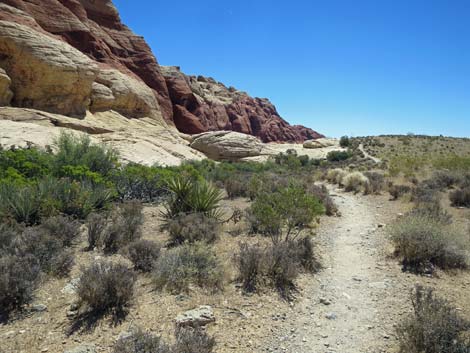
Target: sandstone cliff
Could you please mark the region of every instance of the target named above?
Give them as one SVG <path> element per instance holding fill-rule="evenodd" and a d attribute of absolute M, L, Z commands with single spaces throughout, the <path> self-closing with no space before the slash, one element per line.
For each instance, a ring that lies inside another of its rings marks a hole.
<path fill-rule="evenodd" d="M 130 118 L 150 117 L 157 120 L 163 119 L 183 132 L 191 134 L 217 130 L 232 130 L 256 136 L 265 142 L 297 142 L 320 137 L 315 131 L 301 126 L 292 126 L 279 116 L 274 106 L 266 99 L 253 98 L 233 88 L 228 88 L 210 78 L 186 76 L 175 67 L 161 67 L 143 38 L 134 34 L 121 21 L 118 13 L 111 0 L 0 0 L 0 105 L 36 109 L 67 116 L 84 117 L 87 111 L 100 112 L 112 110 Z"/>

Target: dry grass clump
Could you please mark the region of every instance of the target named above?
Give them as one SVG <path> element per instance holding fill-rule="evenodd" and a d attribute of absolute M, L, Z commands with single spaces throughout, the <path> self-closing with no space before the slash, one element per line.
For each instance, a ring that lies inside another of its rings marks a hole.
<path fill-rule="evenodd" d="M 347 175 L 347 172 L 342 169 L 338 168 L 333 169 L 329 170 L 326 176 L 327 181 L 328 181 L 335 184 L 342 185 L 343 178 Z"/>
<path fill-rule="evenodd" d="M 470 323 L 462 318 L 454 307 L 447 301 L 436 296 L 432 289 L 417 286 L 414 294 L 412 300 L 414 310 L 413 314 L 397 327 L 397 333 L 400 344 L 400 353 L 466 353 L 470 352 L 470 342 L 468 338 L 468 332 L 470 329 Z"/>
<path fill-rule="evenodd" d="M 370 171 L 369 171 L 364 173 L 364 174 L 370 182 L 366 184 L 365 189 L 365 191 L 364 189 L 365 194 L 380 194 L 383 189 L 384 189 L 385 185 L 385 178 L 383 174 L 378 172 Z"/>
<path fill-rule="evenodd" d="M 348 174 L 342 179 L 342 183 L 345 189 L 345 191 L 358 193 L 359 192 L 365 192 L 368 187 L 369 181 L 367 177 L 363 174 L 360 172 L 353 172 Z"/>
<path fill-rule="evenodd" d="M 160 290 L 166 289 L 167 291 L 175 293 L 188 292 L 191 285 L 196 285 L 202 288 L 206 288 L 214 291 L 221 290 L 223 286 L 224 271 L 213 250 L 206 245 L 198 243 L 193 245 L 187 244 L 167 251 L 159 256 L 152 273 L 155 287 Z"/>
<path fill-rule="evenodd" d="M 442 222 L 430 214 L 414 212 L 409 214 L 402 218 L 397 220 L 390 228 L 390 234 L 391 240 L 395 247 L 396 255 L 402 258 L 404 269 L 422 273 L 433 271 L 434 265 L 443 269 L 466 268 L 469 266 L 467 252 L 469 248 L 468 237 L 464 234 L 449 225 Z"/>

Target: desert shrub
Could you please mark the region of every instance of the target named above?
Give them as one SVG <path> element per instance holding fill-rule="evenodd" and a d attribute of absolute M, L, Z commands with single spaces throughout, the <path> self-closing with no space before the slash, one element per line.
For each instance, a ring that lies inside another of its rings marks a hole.
<path fill-rule="evenodd" d="M 350 140 L 348 136 L 343 136 L 341 137 L 339 142 L 341 147 L 346 148 L 350 146 Z"/>
<path fill-rule="evenodd" d="M 60 240 L 64 247 L 68 247 L 72 245 L 75 240 L 80 236 L 81 229 L 81 225 L 79 222 L 68 217 L 58 215 L 44 220 L 41 226 L 48 234 Z"/>
<path fill-rule="evenodd" d="M 26 148 L 13 148 L 6 150 L 0 149 L 0 179 L 5 179 L 10 182 L 23 183 L 36 179 L 39 179 L 50 173 L 50 167 L 52 158 L 51 154 L 32 147 Z"/>
<path fill-rule="evenodd" d="M 323 205 L 325 209 L 325 215 L 332 216 L 338 214 L 338 210 L 337 206 L 332 198 L 329 193 L 325 185 L 308 184 L 306 187 L 306 192 L 320 200 Z"/>
<path fill-rule="evenodd" d="M 316 197 L 306 194 L 304 188 L 298 185 L 292 184 L 286 188 L 283 188 L 276 192 L 272 193 L 265 193 L 258 196 L 252 204 L 248 211 L 248 220 L 250 223 L 251 231 L 270 236 L 272 237 L 273 241 L 279 241 L 282 237 L 288 240 L 293 237 L 295 233 L 299 234 L 306 227 L 318 216 L 324 213 L 324 207 Z"/>
<path fill-rule="evenodd" d="M 426 184 L 419 184 L 411 190 L 411 200 L 416 203 L 431 203 L 435 202 L 440 199 L 437 190 L 429 188 Z"/>
<path fill-rule="evenodd" d="M 220 223 L 215 219 L 208 216 L 203 213 L 193 213 L 189 214 L 180 214 L 173 219 L 168 221 L 167 226 L 170 238 L 170 245 L 176 245 L 186 243 L 192 243 L 202 241 L 207 243 L 211 243 L 215 242 L 219 235 L 220 229 Z"/>
<path fill-rule="evenodd" d="M 148 332 L 145 332 L 140 329 L 134 329 L 131 333 L 124 336 L 118 339 L 113 348 L 113 353 L 171 353 L 173 352 L 169 345 L 168 345 L 158 336 L 156 336 Z"/>
<path fill-rule="evenodd" d="M 102 239 L 103 250 L 107 253 L 115 253 L 122 248 L 141 237 L 141 227 L 143 223 L 143 207 L 141 203 L 137 201 L 131 201 L 119 205 L 112 213 L 110 217 L 109 225 L 104 232 Z"/>
<path fill-rule="evenodd" d="M 130 163 L 118 171 L 113 174 L 112 179 L 120 199 L 123 200 L 139 200 L 145 202 L 154 202 L 159 200 L 168 193 L 165 187 L 166 183 L 176 175 L 176 173 L 167 169 L 155 167 L 149 167 L 137 164 Z"/>
<path fill-rule="evenodd" d="M 215 346 L 215 340 L 211 337 L 201 328 L 183 327 L 178 327 L 175 331 L 175 344 L 171 346 L 167 344 L 159 337 L 147 332 L 145 332 L 138 328 L 133 329 L 130 333 L 118 339 L 113 349 L 113 353 L 212 353 Z"/>
<path fill-rule="evenodd" d="M 452 204 L 452 206 L 461 207 L 470 207 L 470 187 L 466 187 L 466 188 L 453 191 L 449 196 Z"/>
<path fill-rule="evenodd" d="M 60 176 L 64 176 L 64 168 L 71 166 L 85 166 L 89 171 L 98 173 L 103 176 L 109 175 L 113 169 L 117 168 L 118 155 L 117 151 L 109 146 L 94 144 L 88 135 L 77 136 L 70 133 L 62 133 L 55 142 L 57 151 L 53 159 L 53 169 L 56 175 Z"/>
<path fill-rule="evenodd" d="M 174 353 L 212 353 L 215 347 L 216 342 L 214 338 L 209 336 L 203 329 L 199 328 L 185 327 L 180 327 L 182 328 L 177 328 L 175 333 L 176 341 L 175 345 L 173 348 Z"/>
<path fill-rule="evenodd" d="M 267 264 L 267 277 L 271 280 L 272 286 L 278 290 L 282 297 L 288 299 L 291 293 L 295 288 L 294 282 L 299 273 L 299 263 L 294 249 L 289 242 L 279 242 L 268 248 L 266 253 L 265 260 Z"/>
<path fill-rule="evenodd" d="M 11 218 L 19 223 L 23 223 L 27 225 L 32 225 L 38 223 L 41 217 L 41 198 L 37 189 L 34 185 L 28 186 L 22 186 L 14 184 L 0 184 L 0 218 L 6 219 Z"/>
<path fill-rule="evenodd" d="M 242 287 L 245 292 L 254 292 L 258 287 L 259 281 L 262 274 L 263 269 L 261 267 L 263 263 L 264 251 L 261 247 L 257 246 L 251 246 L 245 243 L 241 243 L 239 253 L 235 256 L 235 260 L 239 274 L 239 279 L 242 283 Z"/>
<path fill-rule="evenodd" d="M 289 246 L 290 245 L 293 250 L 294 257 L 299 263 L 303 270 L 313 273 L 320 269 L 320 264 L 315 255 L 314 249 L 314 245 L 312 241 L 311 237 L 305 236 L 290 242 Z"/>
<path fill-rule="evenodd" d="M 101 214 L 97 213 L 91 213 L 87 218 L 87 223 L 86 221 L 87 228 L 87 232 L 88 250 L 92 250 L 99 245 L 103 237 L 107 224 L 107 219 L 106 215 Z"/>
<path fill-rule="evenodd" d="M 146 272 L 150 272 L 152 269 L 155 262 L 158 258 L 160 254 L 160 246 L 156 243 L 152 241 L 140 239 L 133 242 L 128 245 L 125 249 L 123 253 L 134 265 L 134 269 L 139 271 Z"/>
<path fill-rule="evenodd" d="M 365 192 L 367 190 L 369 182 L 368 178 L 363 174 L 359 172 L 355 172 L 347 174 L 343 179 L 342 182 L 343 186 L 344 184 L 345 191 L 350 192 L 352 191 L 356 193 L 359 192 L 363 191 Z"/>
<path fill-rule="evenodd" d="M 383 189 L 385 185 L 385 179 L 383 174 L 378 172 L 374 172 L 368 171 L 370 172 L 365 172 L 364 174 L 370 182 L 366 184 L 365 194 L 379 194 Z"/>
<path fill-rule="evenodd" d="M 33 294 L 38 282 L 40 271 L 39 265 L 34 257 L 30 256 L 21 256 L 1 254 L 0 261 L 0 321 L 7 320 L 10 315 L 13 311 L 21 309 L 24 305 L 29 303 L 33 298 Z"/>
<path fill-rule="evenodd" d="M 134 288 L 136 277 L 133 271 L 126 267 L 125 265 L 99 261 L 92 264 L 87 268 L 82 269 L 82 273 L 77 288 L 77 294 L 80 306 L 85 307 L 93 312 L 102 313 L 110 312 L 114 314 L 124 313 L 130 304 L 133 296 Z"/>
<path fill-rule="evenodd" d="M 432 202 L 417 203 L 413 209 L 408 214 L 412 216 L 425 217 L 431 218 L 439 223 L 451 225 L 452 221 L 452 215 L 443 208 L 439 199 L 437 199 Z"/>
<path fill-rule="evenodd" d="M 236 176 L 234 175 L 233 177 L 224 181 L 224 187 L 226 191 L 229 198 L 233 199 L 237 197 L 247 197 L 248 195 L 248 181 L 243 179 L 241 176 Z"/>
<path fill-rule="evenodd" d="M 344 161 L 352 157 L 352 155 L 350 152 L 346 151 L 332 151 L 327 154 L 327 160 L 331 162 L 339 162 Z"/>
<path fill-rule="evenodd" d="M 202 181 L 195 181 L 191 178 L 178 176 L 172 179 L 168 182 L 167 186 L 171 194 L 165 205 L 165 210 L 162 215 L 166 219 L 171 219 L 182 213 L 203 213 L 214 218 L 220 218 L 221 214 L 220 213 L 219 204 L 222 199 L 221 191 L 208 182 Z"/>
<path fill-rule="evenodd" d="M 347 172 L 339 168 L 334 168 L 336 169 L 331 169 L 327 172 L 326 179 L 331 183 L 341 185 L 342 183 L 343 178 L 347 175 Z"/>
<path fill-rule="evenodd" d="M 389 192 L 393 200 L 398 200 L 398 199 L 406 194 L 411 192 L 411 187 L 406 185 L 391 185 L 389 188 Z"/>
<path fill-rule="evenodd" d="M 155 287 L 160 290 L 164 289 L 176 293 L 190 290 L 189 289 L 190 284 L 216 291 L 222 289 L 223 281 L 223 270 L 214 252 L 208 247 L 202 244 L 197 244 L 193 245 L 184 245 L 180 247 L 169 250 L 161 255 L 155 264 L 153 271 L 153 275 Z"/>
<path fill-rule="evenodd" d="M 464 333 L 470 329 L 470 323 L 461 317 L 456 309 L 447 301 L 436 296 L 432 289 L 417 286 L 414 294 L 412 298 L 412 302 L 414 311 L 412 316 L 409 317 L 397 327 L 397 334 L 400 344 L 399 348 L 401 353 L 465 353 L 470 352 L 470 341 L 466 339 Z"/>
<path fill-rule="evenodd" d="M 440 190 L 443 190 L 459 184 L 462 179 L 457 173 L 450 171 L 441 170 L 439 171 L 435 171 L 430 179 L 426 180 L 425 183 L 429 188 Z"/>
<path fill-rule="evenodd" d="M 395 222 L 390 228 L 390 234 L 392 242 L 395 247 L 396 254 L 402 258 L 404 269 L 419 272 L 428 271 L 432 271 L 434 265 L 443 269 L 460 268 L 465 268 L 469 265 L 466 253 L 468 245 L 468 241 L 463 234 L 459 234 L 456 230 L 446 225 L 431 217 L 409 214 Z"/>

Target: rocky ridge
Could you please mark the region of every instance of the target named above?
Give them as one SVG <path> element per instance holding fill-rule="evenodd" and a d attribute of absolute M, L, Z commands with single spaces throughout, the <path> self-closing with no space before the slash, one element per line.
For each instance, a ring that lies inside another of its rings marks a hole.
<path fill-rule="evenodd" d="M 109 140 L 109 134 L 114 134 L 114 139 L 121 141 L 121 147 L 126 153 L 138 146 L 147 143 L 153 146 L 149 151 L 144 149 L 136 153 L 155 153 L 154 148 L 165 151 L 166 159 L 184 159 L 202 155 L 193 150 L 178 131 L 193 134 L 210 131 L 227 130 L 253 135 L 265 142 L 297 142 L 320 137 L 315 131 L 306 128 L 290 125 L 280 117 L 273 105 L 266 99 L 253 98 L 233 88 L 228 88 L 210 78 L 187 76 L 175 67 L 161 67 L 143 38 L 136 35 L 121 22 L 118 12 L 110 0 L 0 0 L 0 106 L 16 108 L 2 110 L 1 123 L 4 131 L 11 131 L 2 137 L 2 145 L 16 138 L 11 122 L 34 125 L 25 125 L 19 130 L 28 131 L 25 135 L 35 135 L 36 129 L 47 129 L 47 136 L 57 135 L 57 131 L 51 130 L 57 123 L 64 124 L 61 128 L 83 131 L 83 125 L 95 132 L 93 136 L 101 140 Z M 43 116 L 47 113 L 57 116 L 49 120 L 53 126 L 44 126 L 44 119 L 28 119 L 18 122 L 18 116 Z M 141 123 L 133 122 L 131 118 L 144 119 L 141 125 L 153 125 L 133 131 Z M 171 139 L 162 139 L 158 137 L 164 130 Z M 133 140 L 126 140 L 128 135 L 134 136 Z M 152 132 L 154 125 L 160 127 Z M 117 119 L 120 123 L 113 127 Z"/>

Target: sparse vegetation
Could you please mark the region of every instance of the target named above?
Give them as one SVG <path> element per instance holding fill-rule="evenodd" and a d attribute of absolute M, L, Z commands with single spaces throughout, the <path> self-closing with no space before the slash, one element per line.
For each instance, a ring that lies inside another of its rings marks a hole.
<path fill-rule="evenodd" d="M 342 184 L 344 185 L 345 191 L 358 193 L 359 192 L 366 192 L 366 191 L 369 187 L 369 181 L 367 177 L 363 174 L 359 172 L 354 172 L 346 175 L 342 180 Z"/>
<path fill-rule="evenodd" d="M 450 195 L 450 199 L 452 203 L 453 206 L 461 207 L 465 207 L 469 208 L 470 206 L 470 187 L 465 187 L 467 188 L 460 189 L 453 191 Z"/>
<path fill-rule="evenodd" d="M 134 285 L 136 278 L 135 274 L 123 264 L 99 261 L 92 264 L 87 268 L 83 269 L 77 289 L 77 294 L 80 305 L 88 310 L 101 314 L 106 313 L 110 313 L 114 315 L 123 315 L 128 308 L 133 297 L 134 289 Z"/>
<path fill-rule="evenodd" d="M 134 269 L 139 271 L 146 272 L 150 272 L 152 269 L 154 264 L 159 257 L 161 248 L 158 244 L 152 241 L 140 239 L 132 242 L 125 248 L 123 252 L 126 257 L 131 260 L 134 265 Z"/>
<path fill-rule="evenodd" d="M 214 252 L 208 246 L 201 244 L 185 245 L 169 250 L 161 254 L 153 269 L 153 276 L 155 287 L 160 290 L 164 289 L 170 292 L 177 293 L 189 291 L 190 284 L 196 285 L 200 287 L 215 291 L 221 290 L 223 286 L 223 270 Z"/>
<path fill-rule="evenodd" d="M 217 220 L 202 213 L 191 213 L 189 214 L 180 214 L 173 219 L 167 222 L 167 226 L 171 245 L 179 245 L 185 243 L 189 243 L 202 242 L 211 243 L 215 242 L 219 235 L 220 229 L 220 224 Z"/>
<path fill-rule="evenodd" d="M 400 344 L 400 353 L 465 353 L 470 351 L 470 342 L 464 334 L 470 329 L 470 323 L 462 318 L 456 309 L 447 301 L 437 297 L 432 289 L 417 286 L 413 295 L 412 300 L 414 310 L 413 314 L 397 327 L 397 333 Z"/>

